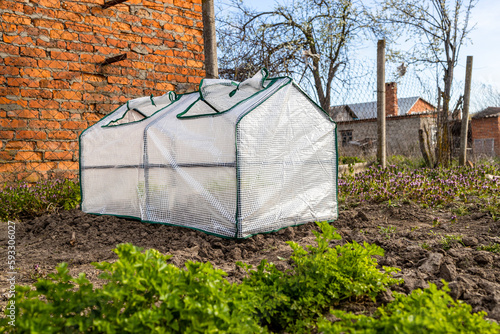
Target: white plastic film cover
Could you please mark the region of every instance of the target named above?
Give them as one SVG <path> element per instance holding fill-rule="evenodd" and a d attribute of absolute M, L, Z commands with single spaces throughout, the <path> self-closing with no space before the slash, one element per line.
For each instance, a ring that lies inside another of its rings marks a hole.
<path fill-rule="evenodd" d="M 315 220 L 331 220 L 337 218 L 337 180 L 335 123 L 287 78 L 267 79 L 267 72 L 261 71 L 256 76 L 241 83 L 224 80 L 203 80 L 199 92 L 177 96 L 172 93 L 159 97 L 148 97 L 132 100 L 82 133 L 80 140 L 80 161 L 82 196 L 82 210 L 91 213 L 133 217 L 143 221 L 169 224 L 193 228 L 224 237 L 241 238 Z"/>
<path fill-rule="evenodd" d="M 335 126 L 319 107 L 315 106 L 302 92 L 293 85 L 287 85 L 255 110 L 241 119 L 237 127 L 239 193 L 240 191 L 239 238 L 255 234 L 279 229 L 312 221 L 332 220 L 337 218 L 337 160 Z"/>

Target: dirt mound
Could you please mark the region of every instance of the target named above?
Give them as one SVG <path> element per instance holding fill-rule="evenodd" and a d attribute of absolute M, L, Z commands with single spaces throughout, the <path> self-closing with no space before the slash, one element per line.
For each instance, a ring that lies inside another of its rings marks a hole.
<path fill-rule="evenodd" d="M 427 287 L 429 282 L 442 286 L 441 279 L 448 281 L 452 296 L 472 305 L 474 312 L 482 310 L 488 312 L 488 317 L 500 321 L 500 254 L 490 250 L 500 251 L 500 221 L 494 221 L 490 215 L 471 208 L 468 214 L 454 219 L 449 212 L 425 209 L 412 205 L 393 206 L 364 204 L 355 208 L 342 211 L 338 220 L 334 224 L 342 238 L 331 245 L 353 241 L 375 243 L 386 251 L 385 256 L 379 259 L 379 264 L 402 268 L 397 276 L 404 278 L 404 284 L 392 288 L 396 291 L 408 293 L 414 289 Z M 314 236 L 310 231 L 318 227 L 313 223 L 285 229 L 274 233 L 259 235 L 243 240 L 227 240 L 189 229 L 158 224 L 150 224 L 116 217 L 90 215 L 77 210 L 72 210 L 44 216 L 28 221 L 16 223 L 18 283 L 27 284 L 53 270 L 56 263 L 67 262 L 73 274 L 84 271 L 91 280 L 99 286 L 98 273 L 89 263 L 97 261 L 112 260 L 117 257 L 111 250 L 119 243 L 129 242 L 140 247 L 157 249 L 163 253 L 172 254 L 171 262 L 181 267 L 185 261 L 208 261 L 227 272 L 229 281 L 240 281 L 244 274 L 234 263 L 239 260 L 256 266 L 264 258 L 276 264 L 279 269 L 288 268 L 289 264 L 286 260 L 292 253 L 286 241 L 291 240 L 303 245 L 314 244 Z M 7 245 L 7 227 L 4 222 L 0 226 L 0 245 Z M 0 272 L 6 273 L 6 261 L 1 261 Z M 6 258 L 6 247 L 2 247 L 2 257 Z M 6 286 L 0 286 L 1 294 L 5 294 Z M 1 278 L 1 284 L 5 284 L 5 279 Z"/>

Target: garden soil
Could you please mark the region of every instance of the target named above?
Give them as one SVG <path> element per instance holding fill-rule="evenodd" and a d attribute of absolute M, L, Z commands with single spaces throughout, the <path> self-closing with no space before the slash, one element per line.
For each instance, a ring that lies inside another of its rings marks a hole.
<path fill-rule="evenodd" d="M 425 288 L 432 282 L 442 287 L 442 280 L 449 282 L 450 294 L 456 299 L 462 300 L 472 305 L 474 312 L 486 310 L 490 319 L 500 321 L 500 254 L 480 249 L 484 246 L 500 245 L 500 221 L 474 207 L 468 207 L 468 214 L 453 219 L 450 210 L 437 210 L 425 209 L 411 203 L 399 205 L 367 204 L 341 209 L 338 220 L 333 224 L 343 239 L 330 242 L 332 246 L 352 241 L 374 243 L 385 249 L 385 256 L 378 258 L 379 266 L 393 266 L 402 269 L 395 276 L 405 279 L 403 284 L 391 287 L 393 291 L 408 293 L 417 288 Z M 146 249 L 154 248 L 163 253 L 172 255 L 170 262 L 181 268 L 186 261 L 208 261 L 228 274 L 227 279 L 232 282 L 240 282 L 245 274 L 234 262 L 242 261 L 256 266 L 263 258 L 274 263 L 280 269 L 290 268 L 289 258 L 292 252 L 286 241 L 294 241 L 301 245 L 315 244 L 315 238 L 311 231 L 319 228 L 313 223 L 284 229 L 274 233 L 258 235 L 242 240 L 224 239 L 186 228 L 146 223 L 110 216 L 101 216 L 86 214 L 78 210 L 59 212 L 16 223 L 16 260 L 18 284 L 33 284 L 37 277 L 45 277 L 59 262 L 67 262 L 73 276 L 83 271 L 97 287 L 103 283 L 98 277 L 99 273 L 90 262 L 113 261 L 118 257 L 111 251 L 118 243 L 131 243 Z M 0 306 L 5 307 L 7 287 L 6 267 L 7 223 L 0 223 Z M 375 303 L 365 300 L 353 300 L 343 304 L 342 308 L 359 313 L 373 311 L 376 306 L 391 300 L 391 293 L 384 293 Z"/>

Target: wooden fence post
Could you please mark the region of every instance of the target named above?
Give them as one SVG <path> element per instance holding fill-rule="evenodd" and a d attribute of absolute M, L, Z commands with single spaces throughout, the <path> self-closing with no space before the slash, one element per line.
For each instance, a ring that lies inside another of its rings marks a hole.
<path fill-rule="evenodd" d="M 473 56 L 468 56 L 467 58 L 466 71 L 465 86 L 462 116 L 461 128 L 459 164 L 463 166 L 466 162 L 467 158 L 466 154 L 467 150 L 467 144 L 468 140 L 467 136 L 468 132 L 469 110 L 471 83 Z"/>
<path fill-rule="evenodd" d="M 379 165 L 384 168 L 386 167 L 386 110 L 385 77 L 385 40 L 379 40 L 377 44 L 377 145 L 377 157 Z"/>
<path fill-rule="evenodd" d="M 204 46 L 205 64 L 206 78 L 218 78 L 217 50 L 216 41 L 215 19 L 214 8 L 214 0 L 202 0 L 202 12 L 203 30 Z"/>

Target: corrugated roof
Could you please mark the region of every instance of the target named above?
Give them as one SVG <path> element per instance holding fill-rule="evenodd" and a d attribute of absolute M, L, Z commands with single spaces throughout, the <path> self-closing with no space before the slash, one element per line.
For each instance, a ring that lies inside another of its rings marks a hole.
<path fill-rule="evenodd" d="M 360 103 L 350 104 L 346 104 L 352 111 L 356 116 L 355 120 L 356 119 L 368 119 L 377 117 L 377 102 L 376 101 L 372 102 Z M 398 116 L 406 115 L 411 108 L 413 107 L 420 97 L 416 96 L 415 97 L 399 98 L 398 101 Z M 339 110 L 341 106 L 335 106 L 331 108 L 334 110 Z"/>
<path fill-rule="evenodd" d="M 472 116 L 473 119 L 483 118 L 490 117 L 500 117 L 500 107 L 489 107 L 485 109 L 484 110 L 474 114 Z"/>

